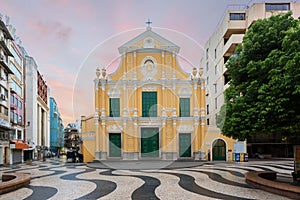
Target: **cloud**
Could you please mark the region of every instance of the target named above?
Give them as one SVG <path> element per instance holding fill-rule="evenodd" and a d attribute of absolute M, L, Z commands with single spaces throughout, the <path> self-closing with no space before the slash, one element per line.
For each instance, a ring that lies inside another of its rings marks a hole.
<path fill-rule="evenodd" d="M 29 24 L 33 30 L 35 32 L 39 34 L 39 35 L 47 38 L 52 37 L 61 41 L 69 42 L 67 41 L 69 41 L 72 34 L 72 28 L 65 26 L 61 23 L 57 21 L 47 21 L 47 22 L 39 20 L 38 22 L 36 19 L 31 19 L 29 22 Z"/>

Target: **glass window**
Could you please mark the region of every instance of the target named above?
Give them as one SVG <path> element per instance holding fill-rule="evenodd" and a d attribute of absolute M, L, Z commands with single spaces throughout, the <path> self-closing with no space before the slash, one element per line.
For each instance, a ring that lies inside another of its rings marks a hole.
<path fill-rule="evenodd" d="M 17 63 L 21 66 L 22 65 L 21 61 L 21 57 L 19 55 L 16 51 L 14 47 L 10 49 L 12 50 L 11 51 Z"/>
<path fill-rule="evenodd" d="M 214 86 L 215 93 L 217 93 L 217 83 L 215 83 Z"/>
<path fill-rule="evenodd" d="M 14 116 L 14 123 L 17 123 L 18 121 L 18 114 L 15 113 Z"/>
<path fill-rule="evenodd" d="M 208 59 L 209 55 L 208 56 L 209 52 L 209 48 L 207 48 L 206 51 L 206 59 Z"/>
<path fill-rule="evenodd" d="M 17 132 L 17 139 L 22 139 L 22 133 L 19 129 Z"/>
<path fill-rule="evenodd" d="M 20 86 L 13 80 L 12 81 L 11 86 L 12 90 L 13 90 L 20 96 L 22 96 L 22 90 Z"/>
<path fill-rule="evenodd" d="M 19 116 L 18 122 L 21 126 L 22 124 L 22 116 Z"/>
<path fill-rule="evenodd" d="M 4 89 L 4 94 L 8 99 L 8 90 L 6 89 Z"/>
<path fill-rule="evenodd" d="M 290 10 L 290 4 L 288 3 L 277 3 L 279 4 L 275 3 L 266 3 L 265 6 L 266 11 L 282 10 Z"/>
<path fill-rule="evenodd" d="M 179 112 L 179 116 L 182 117 L 190 117 L 190 98 L 180 98 Z"/>
<path fill-rule="evenodd" d="M 217 49 L 214 50 L 215 54 L 214 53 L 215 56 L 215 60 L 217 57 Z"/>
<path fill-rule="evenodd" d="M 22 76 L 20 72 L 17 68 L 13 62 L 10 62 L 10 68 L 14 74 L 16 78 L 20 81 L 22 81 Z"/>
<path fill-rule="evenodd" d="M 14 119 L 14 114 L 11 110 L 10 115 L 10 120 L 13 121 Z"/>
<path fill-rule="evenodd" d="M 217 103 L 217 98 L 215 98 L 215 109 L 217 109 L 218 108 Z"/>
<path fill-rule="evenodd" d="M 230 20 L 245 20 L 245 13 L 230 13 Z"/>
<path fill-rule="evenodd" d="M 14 99 L 15 99 L 13 95 L 10 96 L 10 100 L 11 102 L 9 103 L 14 104 Z"/>
<path fill-rule="evenodd" d="M 157 92 L 142 92 L 142 117 L 156 117 L 157 115 Z"/>
<path fill-rule="evenodd" d="M 210 70 L 209 69 L 209 62 L 207 62 L 206 65 L 206 71 Z"/>
<path fill-rule="evenodd" d="M 209 113 L 209 104 L 207 104 L 207 116 Z"/>
<path fill-rule="evenodd" d="M 110 115 L 108 116 L 113 117 L 120 117 L 120 99 L 118 98 L 111 98 L 109 99 L 110 111 Z"/>
<path fill-rule="evenodd" d="M 8 116 L 8 108 L 4 107 L 4 115 Z"/>

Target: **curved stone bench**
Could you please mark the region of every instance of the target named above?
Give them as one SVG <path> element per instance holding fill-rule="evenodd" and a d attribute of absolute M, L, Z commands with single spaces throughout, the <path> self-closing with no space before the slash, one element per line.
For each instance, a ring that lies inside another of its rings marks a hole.
<path fill-rule="evenodd" d="M 30 181 L 30 176 L 29 174 L 19 173 L 5 173 L 3 174 L 2 175 L 2 181 L 0 184 L 0 194 L 7 193 L 18 189 L 25 186 L 29 185 Z"/>
<path fill-rule="evenodd" d="M 288 197 L 294 199 L 300 199 L 300 187 L 283 183 L 279 182 L 276 182 L 276 172 L 268 171 L 256 171 L 252 172 L 249 172 L 245 174 L 246 181 L 248 184 L 260 189 L 277 194 Z"/>

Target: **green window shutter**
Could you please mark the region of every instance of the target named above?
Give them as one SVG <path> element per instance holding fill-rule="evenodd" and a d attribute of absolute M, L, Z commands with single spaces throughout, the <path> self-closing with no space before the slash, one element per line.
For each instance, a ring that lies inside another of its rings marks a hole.
<path fill-rule="evenodd" d="M 180 117 L 190 117 L 190 98 L 180 98 L 180 103 L 179 107 L 180 111 L 179 110 Z"/>
<path fill-rule="evenodd" d="M 118 98 L 110 98 L 109 101 L 110 111 L 110 115 L 108 116 L 113 117 L 120 117 L 120 99 Z"/>
<path fill-rule="evenodd" d="M 157 92 L 142 92 L 142 117 L 157 117 Z"/>

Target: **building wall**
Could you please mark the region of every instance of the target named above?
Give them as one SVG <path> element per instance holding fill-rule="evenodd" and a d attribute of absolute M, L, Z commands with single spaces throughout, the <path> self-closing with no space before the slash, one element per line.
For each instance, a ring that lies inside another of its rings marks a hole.
<path fill-rule="evenodd" d="M 54 98 L 52 97 L 50 97 L 50 113 L 49 111 L 50 117 L 50 144 L 51 150 L 55 152 L 61 148 L 63 148 L 63 130 L 62 121 L 60 117 L 60 114 L 58 110 L 58 106 Z"/>
<path fill-rule="evenodd" d="M 11 138 L 14 139 L 18 139 L 22 140 L 26 139 L 23 134 L 24 130 L 24 99 L 23 101 L 24 93 L 24 79 L 23 70 L 24 72 L 23 65 L 24 67 L 23 61 L 24 63 L 23 58 L 21 53 L 17 45 L 13 42 L 12 41 L 11 49 L 12 53 L 15 57 L 10 59 L 10 68 L 14 73 L 15 74 L 10 76 L 10 121 L 12 124 L 13 130 L 14 128 Z"/>
<path fill-rule="evenodd" d="M 11 48 L 11 44 L 13 39 L 6 25 L 0 16 L 0 165 L 6 164 L 10 164 L 10 160 L 11 154 L 9 142 L 12 129 L 10 122 L 10 95 L 9 80 L 10 76 L 13 72 L 9 69 L 9 63 L 13 56 L 10 50 Z"/>
<path fill-rule="evenodd" d="M 28 140 L 31 147 L 35 148 L 38 144 L 37 131 L 38 133 L 37 126 L 37 120 L 38 122 L 37 115 L 37 110 L 38 112 L 37 103 L 37 97 L 36 99 L 37 91 L 37 65 L 35 61 L 32 57 L 28 56 L 25 57 L 26 61 L 26 71 L 25 69 L 26 77 L 26 100 L 25 102 L 26 110 L 32 112 L 26 112 L 26 125 L 29 121 L 30 125 L 26 127 L 26 132 L 27 140 Z"/>
<path fill-rule="evenodd" d="M 95 143 L 96 145 L 95 138 L 95 122 L 94 117 L 92 114 L 91 116 L 85 117 L 86 116 L 81 117 L 82 127 L 81 125 L 82 135 L 83 144 L 81 148 L 82 153 L 84 156 L 84 162 L 89 162 L 93 161 L 95 157 L 94 156 L 96 149 Z"/>

